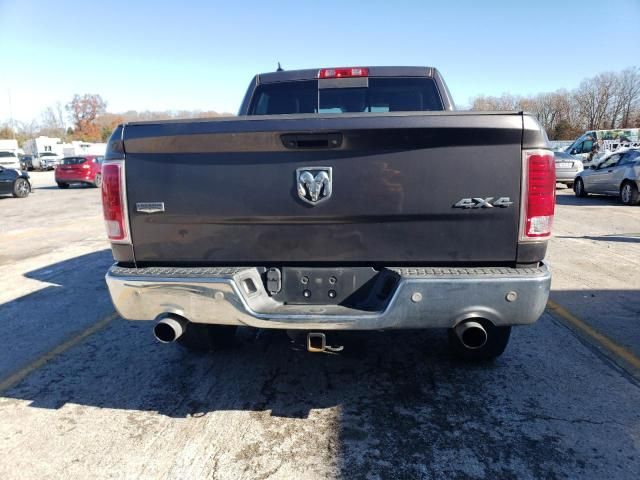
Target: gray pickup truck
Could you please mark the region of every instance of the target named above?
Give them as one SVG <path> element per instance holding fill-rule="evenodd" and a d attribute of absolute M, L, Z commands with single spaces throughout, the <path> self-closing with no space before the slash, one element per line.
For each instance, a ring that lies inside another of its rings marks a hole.
<path fill-rule="evenodd" d="M 447 328 L 453 353 L 465 358 L 484 359 L 500 356 L 507 344 L 512 326 L 534 323 L 544 311 L 550 287 L 550 273 L 543 260 L 555 210 L 555 167 L 545 134 L 533 117 L 521 112 L 456 112 L 448 90 L 437 69 L 425 67 L 360 67 L 287 71 L 259 74 L 252 80 L 237 117 L 125 123 L 116 128 L 108 143 L 102 186 L 104 216 L 115 262 L 105 277 L 114 305 L 123 319 L 155 321 L 154 333 L 161 342 L 177 342 L 190 348 L 218 348 L 231 341 L 238 326 L 305 332 L 308 351 L 324 351 L 332 331 Z"/>

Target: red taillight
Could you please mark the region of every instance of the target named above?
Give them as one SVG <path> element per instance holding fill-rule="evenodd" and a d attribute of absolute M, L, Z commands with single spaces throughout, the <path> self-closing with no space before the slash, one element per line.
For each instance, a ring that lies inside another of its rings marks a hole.
<path fill-rule="evenodd" d="M 553 220 L 555 205 L 555 189 L 556 181 L 554 154 L 547 150 L 530 150 L 523 152 L 523 177 L 522 210 L 520 230 L 520 240 L 535 240 L 550 236 Z"/>
<path fill-rule="evenodd" d="M 108 238 L 112 241 L 123 243 L 129 243 L 129 234 L 127 226 L 127 221 L 126 202 L 124 192 L 124 162 L 105 163 L 102 168 L 102 196 L 103 212 Z"/>
<path fill-rule="evenodd" d="M 370 74 L 368 68 L 358 67 L 351 67 L 347 68 L 334 68 L 320 69 L 317 77 L 321 79 L 338 78 L 361 77 L 366 77 Z"/>

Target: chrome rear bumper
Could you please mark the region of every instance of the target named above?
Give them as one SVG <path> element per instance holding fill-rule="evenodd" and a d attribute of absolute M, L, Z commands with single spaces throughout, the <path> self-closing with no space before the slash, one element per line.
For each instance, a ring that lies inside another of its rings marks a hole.
<path fill-rule="evenodd" d="M 335 305 L 286 305 L 275 301 L 266 291 L 257 268 L 177 268 L 155 267 L 137 269 L 113 266 L 105 276 L 113 303 L 122 317 L 131 320 L 154 320 L 167 313 L 177 314 L 192 322 L 210 324 L 242 325 L 261 328 L 336 330 L 364 330 L 418 328 L 449 328 L 470 317 L 482 317 L 499 326 L 534 323 L 544 311 L 549 293 L 551 276 L 546 264 L 536 268 L 391 268 L 400 278 L 384 307 L 377 311 L 366 311 Z M 247 280 L 251 280 L 256 289 L 246 288 Z"/>

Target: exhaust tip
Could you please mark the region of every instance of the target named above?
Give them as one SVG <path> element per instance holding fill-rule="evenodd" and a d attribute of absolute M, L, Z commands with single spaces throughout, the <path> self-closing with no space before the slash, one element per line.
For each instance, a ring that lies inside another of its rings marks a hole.
<path fill-rule="evenodd" d="M 170 343 L 175 341 L 186 331 L 188 321 L 175 316 L 170 317 L 166 317 L 159 321 L 154 327 L 154 335 L 156 339 L 162 343 Z"/>
<path fill-rule="evenodd" d="M 463 345 L 467 348 L 473 350 L 481 348 L 487 343 L 488 336 L 486 330 L 479 322 L 473 321 L 466 321 L 455 327 L 455 332 Z"/>

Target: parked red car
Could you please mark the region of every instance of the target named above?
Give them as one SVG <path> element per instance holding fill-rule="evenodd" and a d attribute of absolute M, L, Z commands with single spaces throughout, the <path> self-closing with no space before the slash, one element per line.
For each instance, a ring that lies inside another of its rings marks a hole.
<path fill-rule="evenodd" d="M 91 155 L 81 155 L 83 156 L 64 157 L 55 170 L 55 180 L 59 188 L 63 189 L 68 188 L 71 183 L 78 183 L 90 185 L 96 187 L 100 187 L 102 180 L 101 169 L 104 157 Z"/>

